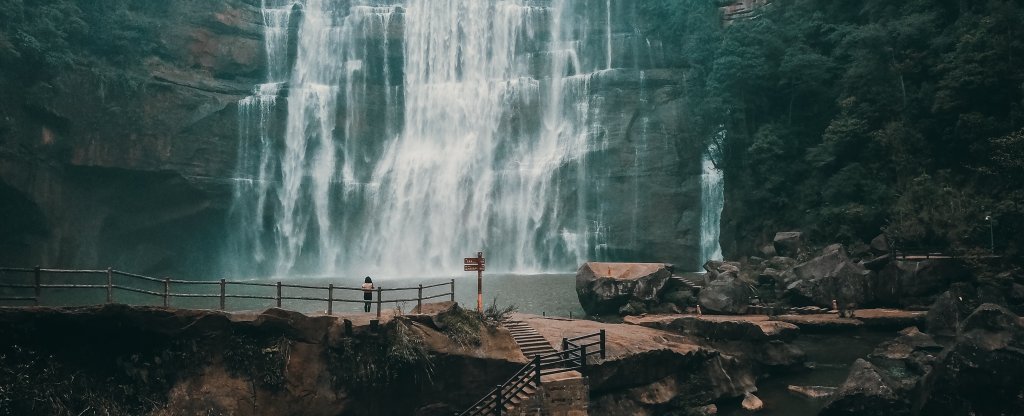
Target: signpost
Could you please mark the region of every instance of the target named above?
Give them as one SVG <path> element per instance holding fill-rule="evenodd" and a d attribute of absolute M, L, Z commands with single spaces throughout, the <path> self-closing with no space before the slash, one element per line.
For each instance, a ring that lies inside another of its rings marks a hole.
<path fill-rule="evenodd" d="M 478 252 L 476 257 L 464 258 L 464 271 L 476 271 L 478 276 L 478 285 L 477 308 L 478 312 L 483 313 L 482 290 L 482 273 L 485 269 L 485 260 L 482 252 Z"/>

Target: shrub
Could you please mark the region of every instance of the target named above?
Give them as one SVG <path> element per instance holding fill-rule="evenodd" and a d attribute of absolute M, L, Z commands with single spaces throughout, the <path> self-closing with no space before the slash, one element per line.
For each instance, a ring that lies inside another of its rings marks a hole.
<path fill-rule="evenodd" d="M 284 386 L 286 367 L 290 350 L 290 341 L 282 337 L 270 338 L 258 338 L 253 336 L 239 334 L 228 339 L 223 355 L 225 368 L 233 375 L 249 377 L 254 383 L 271 390 L 275 391 Z"/>
<path fill-rule="evenodd" d="M 497 298 L 494 298 L 491 305 L 486 308 L 483 315 L 485 324 L 493 327 L 501 325 L 510 319 L 512 314 L 518 311 L 518 305 L 512 304 L 500 308 L 497 304 Z"/>
<path fill-rule="evenodd" d="M 403 319 L 394 319 L 384 328 L 382 336 L 373 336 L 343 339 L 339 347 L 329 352 L 330 367 L 338 377 L 336 381 L 353 390 L 373 390 L 403 381 L 418 384 L 430 383 L 433 373 L 433 362 L 422 340 L 411 330 L 410 325 Z"/>
<path fill-rule="evenodd" d="M 477 312 L 467 310 L 455 305 L 447 311 L 438 314 L 436 321 L 442 333 L 455 343 L 462 346 L 476 346 L 480 344 L 480 333 L 484 320 L 483 316 Z"/>

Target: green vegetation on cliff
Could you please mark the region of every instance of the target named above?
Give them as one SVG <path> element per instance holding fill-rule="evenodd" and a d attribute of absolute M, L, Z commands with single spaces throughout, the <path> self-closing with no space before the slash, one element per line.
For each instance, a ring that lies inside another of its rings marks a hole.
<path fill-rule="evenodd" d="M 759 17 L 722 27 L 713 2 L 659 0 L 638 5 L 649 24 L 650 33 L 665 40 L 671 54 L 682 54 L 697 128 L 691 133 L 707 140 L 725 131 L 717 161 L 727 172 L 727 205 L 723 229 L 728 251 L 743 253 L 781 229 L 801 228 L 818 241 L 866 241 L 882 231 L 904 245 L 963 251 L 988 249 L 990 242 L 988 215 L 993 218 L 996 249 L 1003 254 L 1017 255 L 1024 241 L 1017 232 L 1024 223 L 1024 63 L 1024 5 L 1017 1 L 999 0 L 972 2 L 944 0 L 819 2 L 807 0 L 778 0 L 762 10 Z"/>
<path fill-rule="evenodd" d="M 61 70 L 74 63 L 76 57 L 83 56 L 82 49 L 115 65 L 130 65 L 154 50 L 157 37 L 154 31 L 157 26 L 152 16 L 167 12 L 167 2 L 156 2 L 145 0 L 101 0 L 79 1 L 57 0 L 0 0 L 0 68 L 10 69 L 31 80 L 45 79 L 54 76 Z"/>

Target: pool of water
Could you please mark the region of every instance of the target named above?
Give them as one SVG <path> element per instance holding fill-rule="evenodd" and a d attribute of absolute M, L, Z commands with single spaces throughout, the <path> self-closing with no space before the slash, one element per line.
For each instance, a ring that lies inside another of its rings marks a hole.
<path fill-rule="evenodd" d="M 726 416 L 755 415 L 764 416 L 815 416 L 824 406 L 828 399 L 807 399 L 791 393 L 787 389 L 789 385 L 812 386 L 839 386 L 847 377 L 850 367 L 856 359 L 866 357 L 878 344 L 894 337 L 895 333 L 878 331 L 859 330 L 852 332 L 822 334 L 802 333 L 792 343 L 804 350 L 815 367 L 811 370 L 775 376 L 769 375 L 761 379 L 758 384 L 759 391 L 755 394 L 764 402 L 765 407 L 762 411 L 755 413 L 745 411 L 736 403 L 721 404 L 719 414 Z"/>

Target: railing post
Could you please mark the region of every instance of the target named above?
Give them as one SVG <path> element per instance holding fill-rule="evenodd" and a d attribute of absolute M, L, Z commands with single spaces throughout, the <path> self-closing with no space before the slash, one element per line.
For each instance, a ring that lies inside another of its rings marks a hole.
<path fill-rule="evenodd" d="M 224 311 L 226 308 L 225 291 L 226 293 L 226 283 L 225 279 L 222 278 L 219 285 L 220 289 L 220 298 L 219 296 L 220 304 L 220 310 Z"/>
<path fill-rule="evenodd" d="M 501 416 L 503 410 L 504 404 L 502 388 L 500 384 L 496 386 L 496 396 L 495 415 Z"/>
<path fill-rule="evenodd" d="M 450 279 L 450 301 L 453 302 L 455 301 L 455 279 Z"/>
<path fill-rule="evenodd" d="M 276 285 L 276 305 L 279 309 L 282 305 L 282 284 L 279 280 Z"/>
<path fill-rule="evenodd" d="M 418 290 L 417 301 L 417 307 L 418 313 L 422 313 L 422 305 L 423 289 L 423 285 L 419 284 Z"/>
<path fill-rule="evenodd" d="M 533 357 L 534 367 L 534 382 L 539 390 L 541 383 L 541 355 L 537 355 Z"/>
<path fill-rule="evenodd" d="M 377 290 L 376 309 L 376 316 L 378 320 L 381 318 L 381 310 L 382 302 L 381 298 L 382 292 L 382 288 L 378 286 Z"/>
<path fill-rule="evenodd" d="M 113 303 L 113 278 L 112 267 L 108 267 L 106 271 L 106 276 L 107 280 L 106 285 L 106 303 L 109 304 Z"/>
<path fill-rule="evenodd" d="M 600 345 L 600 357 L 602 360 L 606 358 L 606 333 L 605 329 L 601 329 L 599 333 Z"/>
<path fill-rule="evenodd" d="M 332 316 L 333 312 L 333 294 L 334 286 L 333 284 L 329 284 L 328 289 L 328 297 L 327 314 Z"/>
<path fill-rule="evenodd" d="M 165 278 L 163 284 L 164 284 L 163 297 L 163 305 L 165 308 L 169 306 L 169 300 L 170 278 Z"/>
<path fill-rule="evenodd" d="M 563 337 L 562 340 L 561 353 L 562 351 L 562 359 L 566 361 L 569 357 L 568 344 L 568 339 Z"/>
<path fill-rule="evenodd" d="M 587 364 L 587 357 L 586 344 L 579 346 L 580 350 L 580 370 L 585 369 L 585 368 Z"/>
<path fill-rule="evenodd" d="M 34 288 L 35 302 L 35 306 L 39 306 L 41 297 L 41 267 L 37 265 L 34 268 Z"/>

